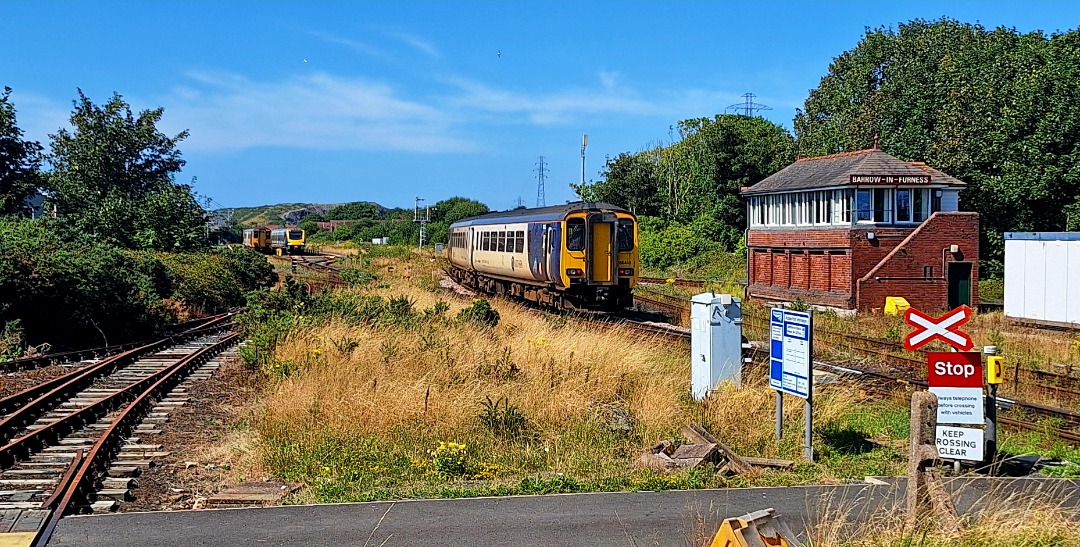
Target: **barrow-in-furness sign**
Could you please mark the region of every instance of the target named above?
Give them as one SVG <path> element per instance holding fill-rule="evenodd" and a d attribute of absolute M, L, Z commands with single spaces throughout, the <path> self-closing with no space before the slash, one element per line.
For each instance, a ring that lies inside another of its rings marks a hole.
<path fill-rule="evenodd" d="M 922 184 L 929 184 L 931 181 L 931 175 L 858 175 L 854 174 L 849 176 L 849 184 L 882 185 Z"/>

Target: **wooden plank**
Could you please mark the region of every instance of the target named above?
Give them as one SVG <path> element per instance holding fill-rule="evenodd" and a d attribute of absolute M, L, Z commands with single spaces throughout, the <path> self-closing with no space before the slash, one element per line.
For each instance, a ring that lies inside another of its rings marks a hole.
<path fill-rule="evenodd" d="M 50 515 L 52 511 L 44 510 L 23 510 L 17 522 L 11 527 L 11 532 L 35 532 L 42 526 L 44 522 Z"/>
<path fill-rule="evenodd" d="M 769 467 L 783 469 L 788 469 L 794 466 L 794 461 L 752 457 L 743 456 L 742 459 L 751 465 L 757 467 Z"/>
<path fill-rule="evenodd" d="M 714 444 L 725 457 L 728 461 L 729 468 L 733 471 L 740 474 L 751 473 L 753 470 L 752 466 L 733 450 L 729 447 L 718 440 L 698 424 L 692 422 L 687 426 L 682 429 L 683 434 L 691 438 L 690 435 L 704 440 L 708 443 Z"/>
<path fill-rule="evenodd" d="M 0 533 L 7 533 L 15 523 L 22 510 L 17 509 L 5 509 L 0 511 Z"/>

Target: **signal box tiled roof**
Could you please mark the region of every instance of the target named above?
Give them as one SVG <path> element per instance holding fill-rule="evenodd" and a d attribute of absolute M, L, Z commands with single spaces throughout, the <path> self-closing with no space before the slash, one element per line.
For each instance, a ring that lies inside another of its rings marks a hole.
<path fill-rule="evenodd" d="M 851 185 L 851 176 L 917 176 L 925 178 L 929 174 L 930 185 L 966 186 L 964 182 L 929 166 L 922 162 L 906 162 L 875 148 L 816 157 L 802 158 L 755 184 L 742 190 L 742 195 L 748 195 L 797 191 Z"/>

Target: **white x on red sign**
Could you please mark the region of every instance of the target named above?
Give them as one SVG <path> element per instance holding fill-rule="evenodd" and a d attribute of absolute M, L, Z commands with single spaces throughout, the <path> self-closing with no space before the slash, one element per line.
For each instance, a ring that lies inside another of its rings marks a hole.
<path fill-rule="evenodd" d="M 972 315 L 972 309 L 966 305 L 962 305 L 936 319 L 909 307 L 904 316 L 907 323 L 916 328 L 904 339 L 904 347 L 912 352 L 934 340 L 940 340 L 961 351 L 970 350 L 974 345 L 972 339 L 968 334 L 958 330 L 960 326 L 969 321 Z"/>

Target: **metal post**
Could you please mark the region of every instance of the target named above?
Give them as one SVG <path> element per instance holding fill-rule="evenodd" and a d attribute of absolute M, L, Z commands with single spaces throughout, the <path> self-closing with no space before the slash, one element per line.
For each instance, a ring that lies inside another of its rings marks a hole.
<path fill-rule="evenodd" d="M 777 390 L 776 392 L 775 411 L 775 435 L 778 442 L 782 439 L 782 429 L 783 421 L 782 417 L 783 409 L 783 396 L 781 391 Z"/>
<path fill-rule="evenodd" d="M 809 315 L 809 323 L 808 350 L 810 365 L 808 368 L 808 382 L 807 397 L 805 401 L 804 446 L 804 452 L 808 461 L 813 462 L 814 458 L 812 443 L 813 405 L 812 401 L 814 388 L 814 368 L 813 370 L 814 342 L 813 330 L 814 322 L 814 315 L 812 311 Z"/>

